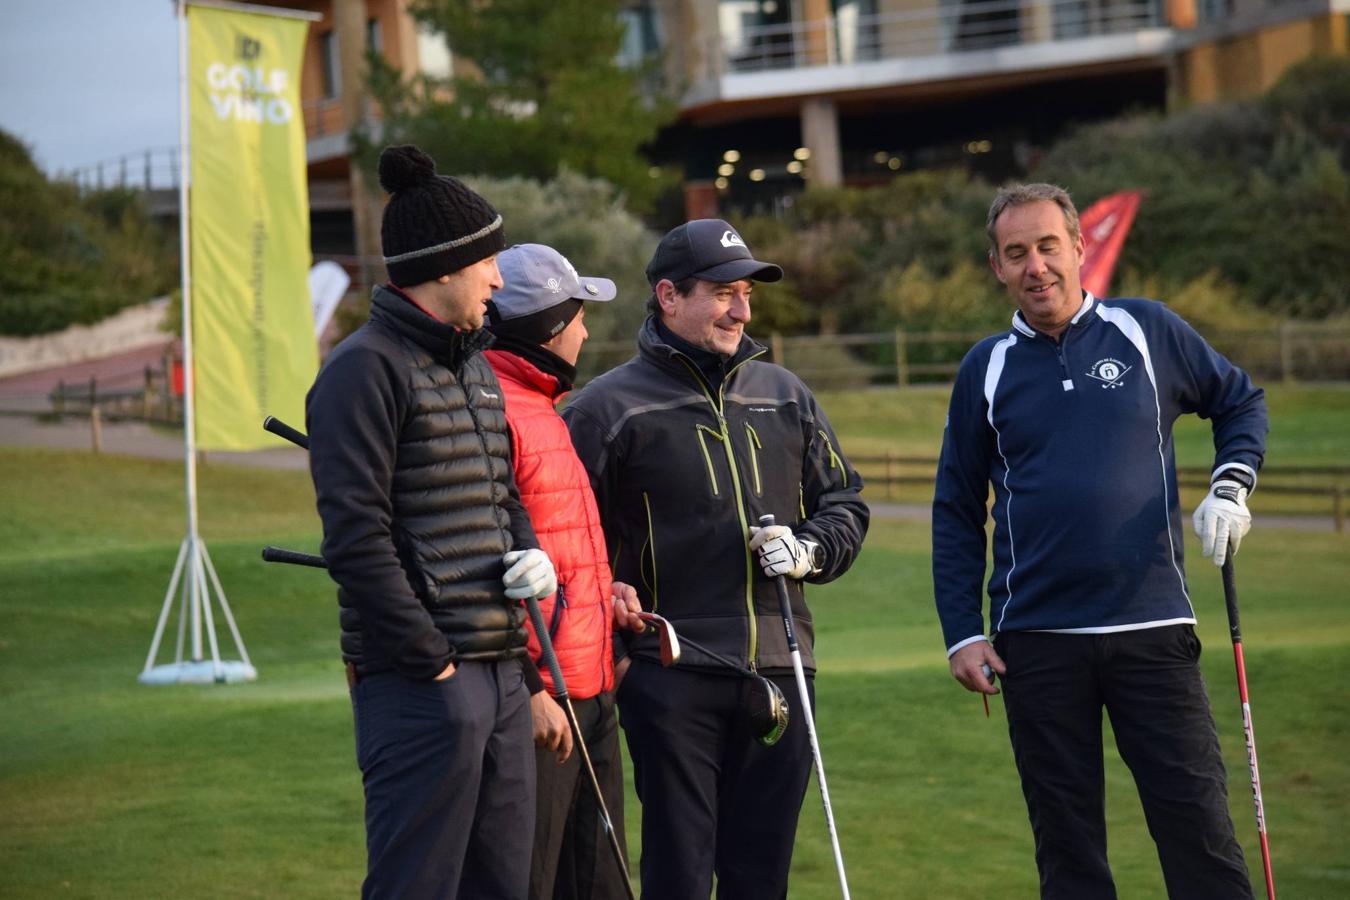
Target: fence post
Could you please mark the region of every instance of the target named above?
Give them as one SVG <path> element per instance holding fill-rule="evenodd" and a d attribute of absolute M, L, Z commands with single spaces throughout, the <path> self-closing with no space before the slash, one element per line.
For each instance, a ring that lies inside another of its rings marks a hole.
<path fill-rule="evenodd" d="M 101 453 L 102 449 L 101 415 L 98 405 L 92 405 L 90 409 L 90 422 L 91 430 L 92 452 L 97 455 Z"/>
<path fill-rule="evenodd" d="M 60 380 L 57 387 L 53 391 L 51 399 L 54 413 L 60 418 L 64 412 L 65 390 L 64 381 Z"/>
<path fill-rule="evenodd" d="M 887 499 L 892 499 L 894 486 L 894 468 L 896 464 L 895 452 L 888 450 L 886 455 L 885 466 L 886 494 Z"/>
<path fill-rule="evenodd" d="M 1292 323 L 1284 320 L 1279 326 L 1278 332 L 1281 374 L 1281 381 L 1286 384 L 1294 382 L 1292 355 L 1292 349 L 1290 343 L 1290 334 Z"/>
<path fill-rule="evenodd" d="M 1333 491 L 1333 510 L 1334 528 L 1337 533 L 1343 533 L 1344 529 L 1344 487 L 1338 484 Z"/>
<path fill-rule="evenodd" d="M 896 327 L 894 336 L 895 344 L 897 386 L 902 388 L 908 386 L 909 378 L 907 358 L 907 342 L 906 335 L 903 329 Z"/>
<path fill-rule="evenodd" d="M 152 413 L 153 391 L 153 372 L 148 363 L 144 368 L 144 384 L 142 396 L 141 417 L 147 422 L 151 420 Z"/>
<path fill-rule="evenodd" d="M 773 362 L 778 365 L 786 368 L 782 339 L 782 335 L 779 332 L 775 331 L 770 334 L 770 344 Z"/>

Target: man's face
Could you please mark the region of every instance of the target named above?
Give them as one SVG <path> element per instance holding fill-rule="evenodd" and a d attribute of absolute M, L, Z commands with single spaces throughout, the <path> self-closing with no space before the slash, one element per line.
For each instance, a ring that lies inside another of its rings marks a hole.
<path fill-rule="evenodd" d="M 502 288 L 503 284 L 494 254 L 437 280 L 436 301 L 438 308 L 433 311 L 443 322 L 464 330 L 475 330 L 483 326 L 487 305 L 494 289 Z"/>
<path fill-rule="evenodd" d="M 724 355 L 732 355 L 739 345 L 745 325 L 751 320 L 750 300 L 754 284 L 747 278 L 729 283 L 718 283 L 698 280 L 688 295 L 680 295 L 667 279 L 658 283 L 658 295 L 664 323 L 672 332 L 695 346 Z M 662 284 L 670 286 L 668 290 L 661 290 Z"/>
<path fill-rule="evenodd" d="M 1000 214 L 994 226 L 996 252 L 991 258 L 991 264 L 998 278 L 1016 302 L 1028 324 L 1043 333 L 1056 337 L 1065 329 L 1083 303 L 1079 273 L 1084 254 L 1082 234 L 1075 240 L 1070 237 L 1062 210 L 1053 201 L 1038 201 L 1009 207 Z"/>
<path fill-rule="evenodd" d="M 588 337 L 588 332 L 584 324 L 585 306 L 583 305 L 576 315 L 564 329 L 543 345 L 545 347 L 571 365 L 576 365 L 582 345 Z"/>

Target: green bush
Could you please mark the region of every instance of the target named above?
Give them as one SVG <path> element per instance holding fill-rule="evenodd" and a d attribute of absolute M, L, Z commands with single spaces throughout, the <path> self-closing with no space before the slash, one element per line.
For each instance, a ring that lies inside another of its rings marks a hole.
<path fill-rule="evenodd" d="M 33 162 L 28 149 L 14 137 L 0 131 L 0 334 L 23 336 L 58 331 L 70 325 L 94 323 L 130 305 L 141 303 L 167 292 L 177 281 L 177 253 L 174 239 L 151 221 L 137 193 L 125 190 L 110 190 L 83 196 L 72 185 L 49 181 Z"/>

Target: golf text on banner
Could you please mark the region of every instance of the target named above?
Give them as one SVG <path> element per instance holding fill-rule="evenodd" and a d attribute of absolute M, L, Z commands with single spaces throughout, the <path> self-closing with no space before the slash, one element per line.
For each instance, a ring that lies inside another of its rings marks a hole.
<path fill-rule="evenodd" d="M 247 450 L 276 444 L 280 440 L 256 427 L 268 413 L 293 421 L 303 419 L 303 399 L 317 372 L 318 354 L 307 282 L 310 254 L 304 130 L 299 87 L 307 21 L 189 4 L 189 29 L 191 202 L 190 231 L 197 438 L 201 449 Z"/>

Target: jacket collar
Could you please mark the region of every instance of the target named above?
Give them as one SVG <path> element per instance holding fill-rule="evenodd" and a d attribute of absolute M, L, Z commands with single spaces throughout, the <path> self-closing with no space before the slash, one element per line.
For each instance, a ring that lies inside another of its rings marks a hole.
<path fill-rule="evenodd" d="M 1077 326 L 1098 302 L 1091 292 L 1083 290 L 1084 298 L 1079 310 L 1070 321 L 1069 328 Z M 1032 338 L 1045 336 L 1030 326 L 1023 317 L 1020 309 L 1015 311 L 1012 317 L 1012 323 L 1014 330 L 1025 336 Z"/>
<path fill-rule="evenodd" d="M 373 290 L 371 306 L 371 319 L 386 326 L 415 343 L 452 368 L 456 368 L 467 358 L 491 345 L 493 338 L 490 332 L 482 328 L 466 331 L 436 320 L 421 309 L 401 292 L 390 286 L 379 285 Z"/>
<path fill-rule="evenodd" d="M 686 366 L 678 361 L 683 359 L 694 365 L 687 355 L 663 339 L 657 326 L 655 315 L 649 315 L 641 327 L 638 336 L 638 347 L 641 355 L 661 367 L 680 372 L 687 372 Z M 765 353 L 765 347 L 744 333 L 735 352 L 725 361 L 724 370 L 729 372 L 743 362 Z"/>
<path fill-rule="evenodd" d="M 499 346 L 488 350 L 484 353 L 489 359 L 500 381 L 511 381 L 554 400 L 566 391 L 559 391 L 559 378 L 555 375 L 544 371 L 531 361 L 505 348 Z"/>

